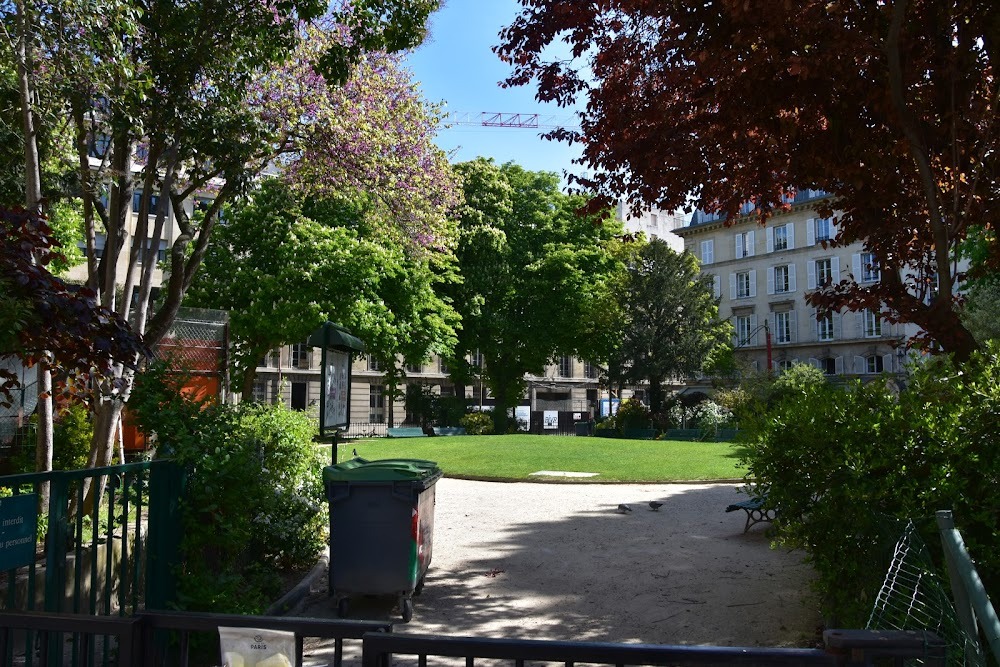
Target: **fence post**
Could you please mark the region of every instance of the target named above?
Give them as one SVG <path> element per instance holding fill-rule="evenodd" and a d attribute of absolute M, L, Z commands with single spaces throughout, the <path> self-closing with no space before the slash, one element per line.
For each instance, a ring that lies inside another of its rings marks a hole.
<path fill-rule="evenodd" d="M 153 462 L 150 468 L 146 594 L 146 609 L 167 609 L 167 604 L 173 600 L 176 590 L 176 581 L 174 566 L 180 561 L 179 544 L 182 536 L 180 506 L 186 483 L 186 474 L 181 466 L 171 461 L 164 460 Z"/>
<path fill-rule="evenodd" d="M 64 472 L 50 472 L 50 490 L 47 522 L 45 582 L 45 612 L 61 613 L 65 594 L 67 538 L 68 479 Z"/>

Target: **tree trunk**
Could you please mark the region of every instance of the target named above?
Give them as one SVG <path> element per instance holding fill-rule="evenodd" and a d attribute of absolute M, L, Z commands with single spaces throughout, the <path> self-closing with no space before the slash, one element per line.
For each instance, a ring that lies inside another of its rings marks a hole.
<path fill-rule="evenodd" d="M 17 44 L 17 67 L 19 92 L 22 114 L 23 146 L 25 169 L 25 200 L 26 210 L 35 214 L 41 214 L 41 176 L 37 140 L 37 130 L 33 108 L 35 93 L 32 77 L 33 71 L 31 24 L 26 3 L 18 3 L 17 10 L 18 33 Z M 47 361 L 48 353 L 43 351 L 37 368 L 38 396 L 37 410 L 38 420 L 36 450 L 36 471 L 45 472 L 52 470 L 53 448 L 53 413 L 52 380 Z M 49 485 L 44 483 L 39 486 L 39 512 L 48 513 Z"/>
<path fill-rule="evenodd" d="M 664 392 L 663 393 L 662 378 L 648 378 L 649 384 L 649 396 L 650 410 L 653 415 L 659 414 L 662 409 Z"/>
<path fill-rule="evenodd" d="M 253 389 L 256 376 L 256 367 L 249 367 L 242 372 L 241 379 L 241 402 L 249 402 L 253 401 Z"/>

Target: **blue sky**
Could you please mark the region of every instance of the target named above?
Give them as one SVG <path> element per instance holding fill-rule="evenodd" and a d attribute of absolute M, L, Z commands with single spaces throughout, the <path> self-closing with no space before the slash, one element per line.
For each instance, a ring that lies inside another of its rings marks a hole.
<path fill-rule="evenodd" d="M 427 100 L 434 102 L 446 102 L 448 112 L 478 112 L 537 113 L 541 116 L 555 116 L 565 122 L 573 117 L 572 111 L 552 104 L 542 104 L 535 101 L 535 86 L 503 89 L 498 84 L 511 70 L 492 52 L 491 47 L 499 42 L 498 33 L 519 14 L 520 4 L 515 0 L 445 0 L 445 5 L 431 18 L 431 33 L 427 41 L 406 59 Z M 579 156 L 579 146 L 542 140 L 537 129 L 491 128 L 457 125 L 441 131 L 437 143 L 450 154 L 453 162 L 465 161 L 480 156 L 495 158 L 498 163 L 513 161 L 528 169 L 553 171 L 561 175 L 564 169 L 574 170 L 571 159 Z"/>

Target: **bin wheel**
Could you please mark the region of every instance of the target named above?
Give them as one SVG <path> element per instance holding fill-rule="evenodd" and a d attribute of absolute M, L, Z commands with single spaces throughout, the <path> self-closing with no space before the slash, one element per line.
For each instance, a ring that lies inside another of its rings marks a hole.
<path fill-rule="evenodd" d="M 401 600 L 402 621 L 408 623 L 412 619 L 413 613 L 413 604 L 411 598 L 405 598 Z"/>
<path fill-rule="evenodd" d="M 414 589 L 414 595 L 420 595 L 424 587 L 425 579 L 423 576 L 418 581 Z"/>
<path fill-rule="evenodd" d="M 349 610 L 350 603 L 348 598 L 344 597 L 338 601 L 337 606 L 337 613 L 338 617 L 343 618 L 347 617 Z"/>

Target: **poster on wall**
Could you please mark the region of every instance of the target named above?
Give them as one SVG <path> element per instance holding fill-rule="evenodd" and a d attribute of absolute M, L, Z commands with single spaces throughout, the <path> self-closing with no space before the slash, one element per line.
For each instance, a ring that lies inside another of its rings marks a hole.
<path fill-rule="evenodd" d="M 617 414 L 620 403 L 620 399 L 600 399 L 600 414 L 602 418 L 605 418 L 612 415 Z"/>
<path fill-rule="evenodd" d="M 331 429 L 348 425 L 349 391 L 349 375 L 351 355 L 345 352 L 326 350 L 327 364 L 322 388 L 324 400 L 321 430 Z"/>
<path fill-rule="evenodd" d="M 559 422 L 558 417 L 558 411 L 550 410 L 545 410 L 543 413 L 543 429 L 549 430 L 558 429 Z"/>
<path fill-rule="evenodd" d="M 520 430 L 527 431 L 530 429 L 530 406 L 516 406 L 514 416 Z"/>

